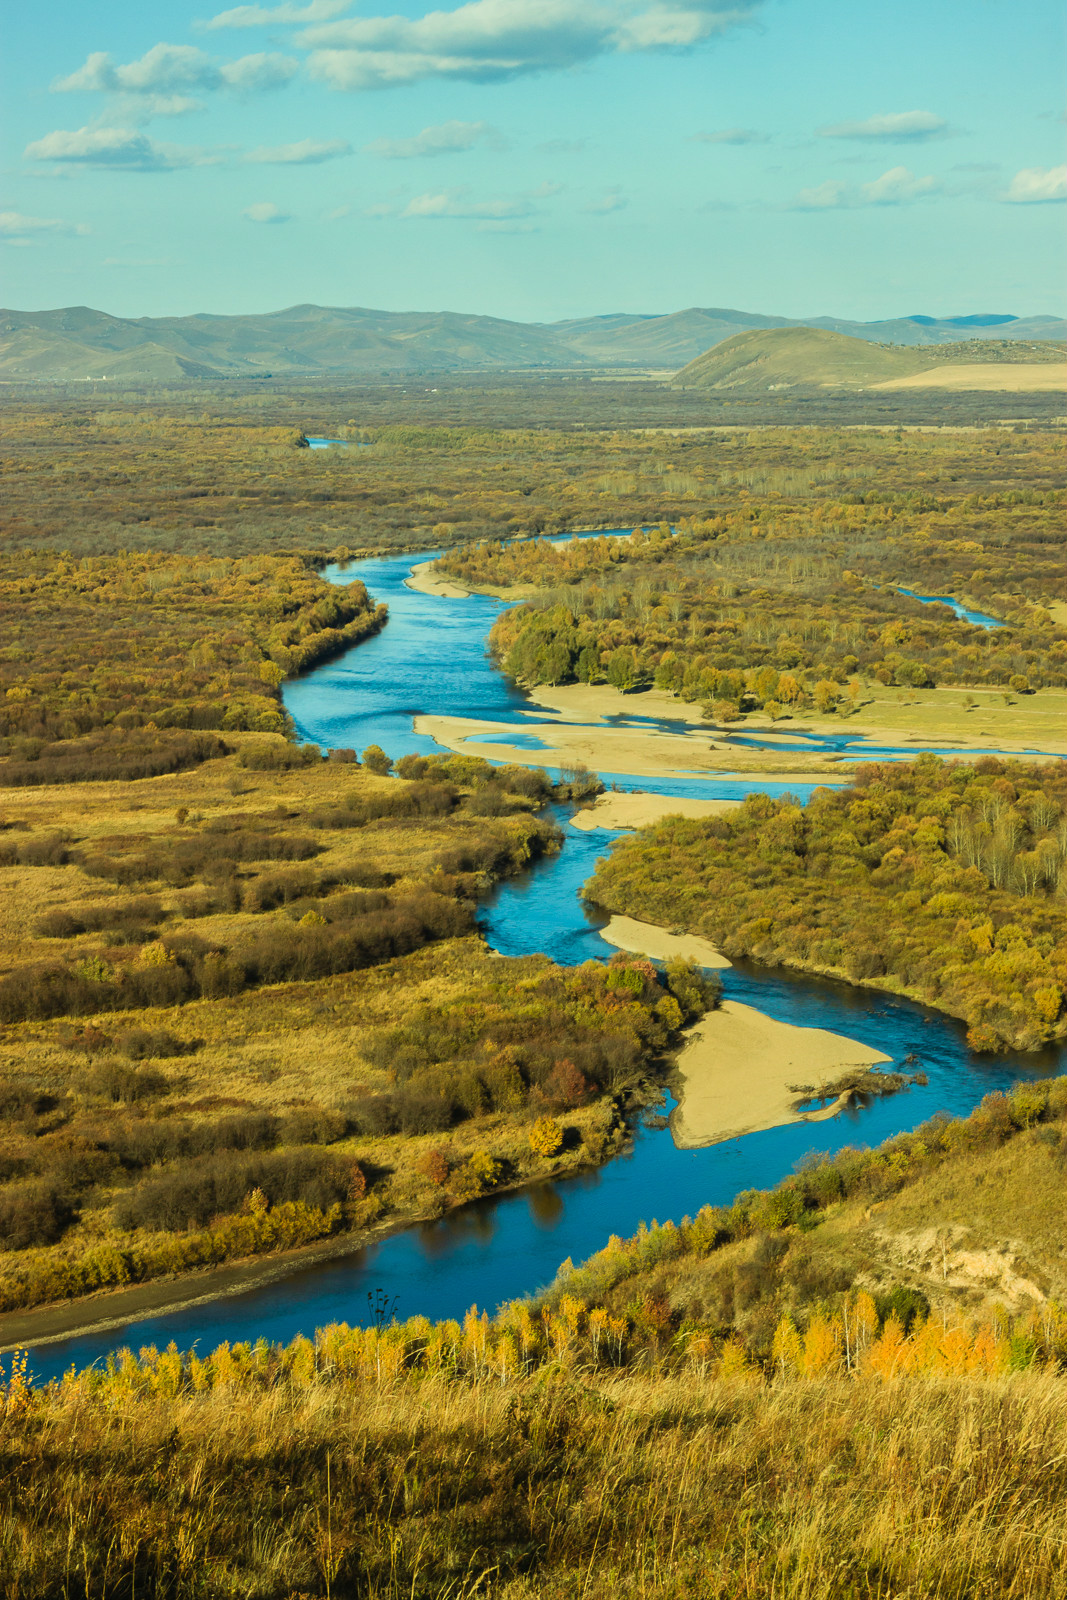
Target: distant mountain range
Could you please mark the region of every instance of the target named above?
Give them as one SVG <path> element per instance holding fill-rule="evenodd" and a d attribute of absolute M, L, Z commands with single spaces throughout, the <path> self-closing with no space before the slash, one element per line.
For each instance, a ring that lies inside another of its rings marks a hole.
<path fill-rule="evenodd" d="M 805 327 L 825 329 L 875 343 L 911 346 L 938 345 L 963 339 L 1045 341 L 1067 338 L 1067 320 L 992 314 L 940 319 L 919 315 L 865 324 L 831 317 L 792 319 L 717 308 L 695 308 L 663 315 L 615 314 L 542 324 L 447 312 L 407 313 L 300 305 L 276 313 L 244 316 L 208 315 L 126 319 L 81 306 L 42 312 L 0 311 L 0 379 L 55 381 L 105 379 L 136 382 L 259 377 L 397 375 L 442 371 L 611 367 L 678 369 L 714 346 L 745 331 Z"/>

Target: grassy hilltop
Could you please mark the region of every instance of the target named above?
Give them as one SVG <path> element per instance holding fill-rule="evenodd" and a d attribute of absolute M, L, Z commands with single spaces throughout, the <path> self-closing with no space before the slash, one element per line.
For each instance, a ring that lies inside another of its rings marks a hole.
<path fill-rule="evenodd" d="M 978 339 L 933 346 L 913 347 L 873 343 L 828 329 L 804 327 L 755 330 L 739 333 L 699 355 L 676 374 L 672 383 L 681 388 L 716 390 L 744 387 L 826 386 L 863 389 L 923 375 L 932 387 L 939 387 L 943 370 L 956 365 L 1001 364 L 1012 367 L 1014 381 L 1003 387 L 1019 386 L 1014 366 L 1034 366 L 1034 385 L 1042 386 L 1042 366 L 1056 365 L 1061 386 L 1067 361 L 1067 346 L 1050 341 L 1011 342 Z"/>

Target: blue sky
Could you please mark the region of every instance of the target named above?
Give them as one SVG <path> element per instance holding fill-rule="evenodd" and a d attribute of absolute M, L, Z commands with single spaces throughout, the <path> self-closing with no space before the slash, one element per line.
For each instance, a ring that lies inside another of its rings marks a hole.
<path fill-rule="evenodd" d="M 210 1 L 59 0 L 45 10 L 9 7 L 6 31 L 2 293 L 5 305 L 27 309 L 85 303 L 122 315 L 263 312 L 300 302 L 476 312 L 532 320 L 713 305 L 797 316 L 1067 312 L 1061 0 L 485 0 L 429 11 L 422 0 L 293 0 L 212 11 Z"/>

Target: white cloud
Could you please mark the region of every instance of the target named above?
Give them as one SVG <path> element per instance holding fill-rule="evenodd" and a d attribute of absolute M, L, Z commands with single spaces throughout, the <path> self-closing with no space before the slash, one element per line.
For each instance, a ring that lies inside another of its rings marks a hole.
<path fill-rule="evenodd" d="M 905 166 L 897 166 L 883 173 L 879 178 L 861 186 L 860 195 L 863 203 L 880 205 L 905 203 L 936 191 L 941 186 L 933 176 L 918 177 Z"/>
<path fill-rule="evenodd" d="M 897 205 L 911 202 L 938 192 L 942 185 L 932 176 L 917 177 L 909 168 L 898 166 L 888 170 L 877 178 L 856 188 L 835 180 L 828 180 L 819 185 L 801 190 L 793 203 L 797 208 L 805 210 L 843 209 L 879 205 Z"/>
<path fill-rule="evenodd" d="M 93 52 L 79 70 L 52 83 L 54 92 L 96 92 L 119 93 L 131 96 L 177 97 L 180 109 L 187 109 L 179 103 L 191 91 L 203 92 L 231 88 L 246 92 L 278 88 L 289 82 L 299 69 L 297 60 L 278 53 L 255 53 L 222 64 L 195 46 L 159 43 L 135 61 L 118 66 L 107 52 Z"/>
<path fill-rule="evenodd" d="M 1043 203 L 1067 200 L 1067 163 L 1046 169 L 1036 168 L 1023 169 L 1016 173 L 1002 198 L 1008 203 L 1025 204 Z"/>
<path fill-rule="evenodd" d="M 247 153 L 244 158 L 246 162 L 258 164 L 301 165 L 319 164 L 352 154 L 352 148 L 346 141 L 316 141 L 309 138 L 294 143 L 272 147 L 260 147 Z"/>
<path fill-rule="evenodd" d="M 415 19 L 397 15 L 347 19 L 306 28 L 300 41 L 311 49 L 311 74 L 335 88 L 355 91 L 389 87 L 435 77 L 483 82 L 500 81 L 529 73 L 570 68 L 604 55 L 663 49 L 689 49 L 746 21 L 762 0 L 591 0 L 581 6 L 573 0 L 471 0 L 451 11 L 435 10 Z"/>
<path fill-rule="evenodd" d="M 364 147 L 364 153 L 387 159 L 405 159 L 465 152 L 484 142 L 498 149 L 503 147 L 505 142 L 497 130 L 486 122 L 468 122 L 453 120 L 439 125 L 426 127 L 418 134 L 406 139 L 379 139 Z"/>
<path fill-rule="evenodd" d="M 849 203 L 847 186 L 839 182 L 828 180 L 819 185 L 802 189 L 796 197 L 796 205 L 803 209 L 832 209 L 841 207 Z"/>
<path fill-rule="evenodd" d="M 281 224 L 292 220 L 291 214 L 286 212 L 273 202 L 257 202 L 244 209 L 242 214 L 247 220 L 259 224 Z"/>
<path fill-rule="evenodd" d="M 602 197 L 587 204 L 583 209 L 587 214 L 608 214 L 625 208 L 628 202 L 618 188 L 611 188 Z"/>
<path fill-rule="evenodd" d="M 742 145 L 768 142 L 769 136 L 756 130 L 743 128 L 728 128 L 710 132 L 700 132 L 691 136 L 691 141 L 713 144 Z"/>
<path fill-rule="evenodd" d="M 398 213 L 402 219 L 427 219 L 448 218 L 498 220 L 521 218 L 530 215 L 533 209 L 530 199 L 526 197 L 485 201 L 472 201 L 465 189 L 451 189 L 435 193 L 425 193 L 414 198 Z"/>
<path fill-rule="evenodd" d="M 905 112 L 878 114 L 861 121 L 848 121 L 819 128 L 817 132 L 821 137 L 855 139 L 884 142 L 917 142 L 941 136 L 948 132 L 948 124 L 944 119 L 929 111 L 914 110 Z"/>
<path fill-rule="evenodd" d="M 268 26 L 275 24 L 309 24 L 328 20 L 337 16 L 349 8 L 352 0 L 311 0 L 305 5 L 282 4 L 272 7 L 264 7 L 257 5 L 243 5 L 220 13 L 197 26 L 206 30 Z"/>
<path fill-rule="evenodd" d="M 84 127 L 77 130 L 56 130 L 27 146 L 24 153 L 28 160 L 133 170 L 158 171 L 218 163 L 222 156 L 197 147 L 185 147 L 157 142 L 134 129 L 113 127 Z"/>
<path fill-rule="evenodd" d="M 90 232 L 88 225 L 81 223 L 72 223 L 62 219 L 33 217 L 14 211 L 0 212 L 0 236 L 9 239 L 23 239 L 29 236 L 43 233 L 85 235 Z"/>

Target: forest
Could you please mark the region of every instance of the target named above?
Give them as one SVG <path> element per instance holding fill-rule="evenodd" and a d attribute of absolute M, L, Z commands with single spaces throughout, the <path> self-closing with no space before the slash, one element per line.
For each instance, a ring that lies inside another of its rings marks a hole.
<path fill-rule="evenodd" d="M 477 902 L 492 884 L 559 846 L 558 829 L 538 811 L 572 791 L 525 767 L 492 767 L 479 757 L 404 757 L 396 766 L 375 746 L 329 753 L 258 733 L 202 738 L 195 763 L 158 766 L 148 785 L 128 767 L 72 773 L 59 759 L 42 782 L 15 780 L 0 832 L 0 963 L 0 1310 L 8 1311 L 430 1215 L 499 1187 L 601 1161 L 624 1138 L 624 1112 L 686 1023 L 716 1003 L 716 988 L 682 963 L 662 972 L 632 957 L 565 970 L 544 959 L 494 960 L 474 925 Z M 49 757 L 0 764 L 31 773 Z"/>
<path fill-rule="evenodd" d="M 86 390 L 26 391 L 8 396 L 0 463 L 4 550 L 45 550 L 95 557 L 131 550 L 236 558 L 274 553 L 415 549 L 563 530 L 701 520 L 764 501 L 775 508 L 885 495 L 906 515 L 959 505 L 969 497 L 1041 496 L 1063 484 L 1061 432 L 1050 423 L 916 431 L 894 428 L 893 406 L 915 404 L 904 396 L 885 396 L 885 428 L 849 426 L 870 421 L 870 400 L 836 418 L 825 397 L 813 397 L 810 418 L 803 406 L 733 401 L 709 403 L 657 386 L 533 379 L 499 390 L 458 383 L 325 391 L 285 385 L 99 395 Z M 299 447 L 308 434 L 349 440 L 349 447 L 314 450 Z M 1013 415 L 1032 398 L 1054 416 L 1058 398 L 1014 395 Z M 1003 416 L 1005 396 L 976 396 L 995 405 L 986 422 Z M 937 400 L 937 420 L 949 418 L 955 399 L 947 394 Z M 999 503 L 984 518 L 997 523 Z"/>
<path fill-rule="evenodd" d="M 90 764 L 120 772 L 129 750 L 184 750 L 190 762 L 197 741 L 151 737 L 155 729 L 246 730 L 281 733 L 289 727 L 277 693 L 283 679 L 359 642 L 383 626 L 388 610 L 371 602 L 361 582 L 341 588 L 325 583 L 305 557 L 264 555 L 243 559 L 147 552 L 89 556 L 8 550 L 0 559 L 0 751 L 14 760 L 0 764 L 0 784 L 76 780 Z M 104 728 L 112 739 L 83 737 Z M 131 740 L 131 731 L 150 730 Z"/>
<path fill-rule="evenodd" d="M 387 1320 L 364 1329 L 334 1325 L 282 1348 L 263 1341 L 192 1353 L 147 1348 L 39 1388 L 19 1355 L 6 1362 L 3 1387 L 3 1561 L 20 1596 L 135 1592 L 159 1600 L 212 1592 L 279 1600 L 299 1594 L 452 1600 L 544 1600 L 812 1595 L 828 1600 L 938 1594 L 944 1600 L 1063 1600 L 1067 1488 L 1066 1326 L 1062 1240 L 1051 1218 L 1063 1188 L 1067 1109 L 1063 1078 L 988 1097 L 966 1120 L 937 1119 L 876 1149 L 813 1157 L 779 1186 L 609 1244 L 584 1265 L 564 1264 L 549 1291 L 488 1316 L 473 1306 L 463 1321 Z M 925 1257 L 915 1253 L 916 1228 L 935 1236 Z"/>
<path fill-rule="evenodd" d="M 1062 625 L 1067 569 L 1057 528 L 1063 513 L 1063 490 L 1043 494 L 971 496 L 958 503 L 874 494 L 861 501 L 775 507 L 764 502 L 717 517 L 635 530 L 632 536 L 550 544 L 546 541 L 490 542 L 450 553 L 438 562 L 440 572 L 471 587 L 531 597 L 500 616 L 491 641 L 506 670 L 525 683 L 607 682 L 624 692 L 652 686 L 707 705 L 717 717 L 770 706 L 774 717 L 813 705 L 822 712 L 854 708 L 864 681 L 920 689 L 942 684 L 996 684 L 1019 692 L 1067 682 L 1067 627 Z M 946 607 L 930 606 L 894 587 L 903 582 L 921 592 L 962 597 L 1006 624 L 990 629 L 961 621 Z"/>
<path fill-rule="evenodd" d="M 847 787 L 817 789 L 806 805 L 752 793 L 735 812 L 705 820 L 670 818 L 618 843 L 586 886 L 585 893 L 600 906 L 651 922 L 687 929 L 712 939 L 728 956 L 824 973 L 910 996 L 967 1022 L 971 1049 L 1036 1048 L 1067 1036 L 1067 935 L 1062 911 L 1067 878 L 1067 772 L 1061 762 L 1033 765 L 980 756 L 973 763 L 925 756 L 912 763 L 861 764 Z"/>

